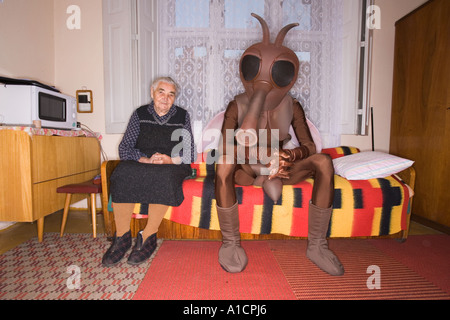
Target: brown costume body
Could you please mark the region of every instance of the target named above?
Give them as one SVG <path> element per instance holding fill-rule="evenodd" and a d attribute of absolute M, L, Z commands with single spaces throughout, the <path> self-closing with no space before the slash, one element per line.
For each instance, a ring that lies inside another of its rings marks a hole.
<path fill-rule="evenodd" d="M 278 35 L 275 43 L 270 43 L 268 26 L 260 16 L 251 14 L 261 22 L 263 33 L 263 41 L 248 48 L 243 54 L 240 64 L 240 75 L 246 91 L 230 102 L 225 113 L 222 129 L 221 154 L 218 160 L 215 189 L 219 222 L 224 242 L 219 252 L 219 263 L 228 272 L 241 272 L 246 266 L 248 261 L 244 249 L 240 246 L 239 215 L 235 192 L 235 183 L 242 185 L 260 185 L 276 203 L 280 196 L 283 184 L 294 184 L 314 176 L 313 194 L 309 212 L 309 227 L 307 256 L 323 270 L 333 275 L 341 275 L 344 271 L 338 259 L 327 247 L 326 234 L 331 214 L 334 191 L 334 170 L 331 160 L 328 156 L 316 153 L 316 149 L 308 127 L 303 109 L 288 93 L 296 81 L 300 63 L 294 52 L 282 45 L 286 32 L 299 24 L 291 24 L 283 28 Z M 290 138 L 288 132 L 291 125 L 301 146 L 291 150 L 283 149 L 283 143 Z M 259 141 L 261 130 L 267 130 L 267 141 Z M 227 139 L 227 130 L 235 132 L 235 139 Z M 238 148 L 245 149 L 245 156 L 239 156 Z M 272 159 L 270 163 L 262 161 L 263 155 Z M 270 175 L 260 169 L 271 169 Z"/>

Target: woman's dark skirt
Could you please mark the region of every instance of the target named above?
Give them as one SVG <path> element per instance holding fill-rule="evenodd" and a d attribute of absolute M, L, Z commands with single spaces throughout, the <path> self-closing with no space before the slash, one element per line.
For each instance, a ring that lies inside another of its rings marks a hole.
<path fill-rule="evenodd" d="M 134 161 L 121 161 L 112 174 L 110 192 L 113 203 L 130 203 L 161 204 L 171 206 L 178 206 L 183 202 L 184 198 L 182 186 L 183 180 L 191 174 L 191 170 L 190 165 L 183 164 L 179 165 L 169 164 L 145 164 Z"/>

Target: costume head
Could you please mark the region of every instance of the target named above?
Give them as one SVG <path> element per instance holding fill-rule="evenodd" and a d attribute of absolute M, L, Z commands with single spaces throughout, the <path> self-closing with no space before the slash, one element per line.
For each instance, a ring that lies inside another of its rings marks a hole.
<path fill-rule="evenodd" d="M 247 49 L 241 57 L 240 66 L 240 77 L 249 100 L 249 106 L 248 111 L 241 125 L 240 130 L 236 135 L 238 143 L 249 146 L 255 145 L 257 141 L 257 121 L 262 110 L 271 110 L 277 107 L 292 87 L 296 81 L 299 69 L 299 61 L 297 55 L 290 49 L 282 45 L 287 32 L 292 28 L 298 26 L 298 23 L 290 24 L 281 29 L 274 43 L 270 43 L 270 36 L 269 29 L 266 22 L 258 15 L 252 13 L 252 16 L 258 19 L 262 27 L 263 34 L 263 38 L 262 42 L 254 44 Z M 247 139 L 238 137 L 243 133 Z M 254 139 L 247 138 L 254 133 Z"/>

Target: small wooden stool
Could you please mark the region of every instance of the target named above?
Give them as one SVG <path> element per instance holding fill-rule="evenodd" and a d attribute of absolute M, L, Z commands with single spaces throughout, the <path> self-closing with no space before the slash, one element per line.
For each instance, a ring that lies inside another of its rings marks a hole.
<path fill-rule="evenodd" d="M 92 216 L 93 236 L 96 239 L 96 194 L 103 192 L 101 184 L 94 184 L 93 181 L 87 181 L 87 182 L 76 184 L 71 184 L 63 186 L 57 188 L 57 193 L 66 193 L 66 197 L 61 228 L 60 236 L 62 237 L 63 235 L 67 219 L 71 200 L 72 194 L 90 194 L 90 211 Z"/>

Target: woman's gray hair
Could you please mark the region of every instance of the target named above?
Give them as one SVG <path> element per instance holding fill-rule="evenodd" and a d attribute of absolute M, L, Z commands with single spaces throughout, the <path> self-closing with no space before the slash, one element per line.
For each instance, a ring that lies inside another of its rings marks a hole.
<path fill-rule="evenodd" d="M 158 78 L 154 80 L 151 86 L 151 88 L 155 91 L 158 86 L 160 82 L 162 82 L 170 84 L 174 86 L 176 91 L 176 94 L 178 94 L 179 87 L 177 83 L 170 77 L 158 77 Z"/>

